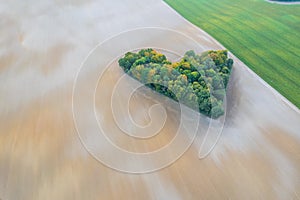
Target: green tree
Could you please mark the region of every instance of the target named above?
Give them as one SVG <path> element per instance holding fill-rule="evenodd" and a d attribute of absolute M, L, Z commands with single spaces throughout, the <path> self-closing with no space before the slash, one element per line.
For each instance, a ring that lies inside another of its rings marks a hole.
<path fill-rule="evenodd" d="M 212 51 L 205 52 L 198 56 L 194 51 L 188 51 L 179 62 L 173 63 L 167 60 L 166 56 L 150 48 L 148 49 L 143 49 L 136 53 L 130 52 L 126 53 L 124 57 L 119 59 L 119 64 L 127 74 L 140 81 L 150 88 L 175 100 L 175 101 L 179 101 L 193 109 L 197 109 L 202 113 L 215 119 L 224 113 L 223 104 L 223 100 L 225 96 L 225 90 L 228 83 L 233 63 L 233 59 L 228 59 L 228 54 L 226 50 Z"/>

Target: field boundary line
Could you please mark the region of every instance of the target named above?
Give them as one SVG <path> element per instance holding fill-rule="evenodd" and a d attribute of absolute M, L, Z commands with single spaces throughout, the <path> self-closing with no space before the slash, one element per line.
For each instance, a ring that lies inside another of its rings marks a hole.
<path fill-rule="evenodd" d="M 229 54 L 234 58 L 234 60 L 238 61 L 241 65 L 243 67 L 253 76 L 258 79 L 258 81 L 271 91 L 275 96 L 276 97 L 287 105 L 293 110 L 297 113 L 300 114 L 300 109 L 297 107 L 292 103 L 285 97 L 271 86 L 257 74 L 251 69 L 243 62 L 232 53 L 229 50 Z M 207 36 L 218 45 L 222 48 L 225 49 L 226 49 L 222 44 L 213 37 L 210 35 L 205 31 L 199 27 L 192 23 L 182 16 L 175 10 L 169 5 L 166 2 L 162 0 L 161 2 L 170 10 L 175 13 L 175 14 L 181 18 L 190 25 L 191 25 L 198 30 L 203 33 Z"/>

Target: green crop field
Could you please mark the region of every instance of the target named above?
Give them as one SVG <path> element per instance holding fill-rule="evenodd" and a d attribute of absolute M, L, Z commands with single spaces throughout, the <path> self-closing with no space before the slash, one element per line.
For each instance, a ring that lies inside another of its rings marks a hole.
<path fill-rule="evenodd" d="M 272 4 L 262 0 L 172 0 L 164 0 L 173 8 L 189 21 L 206 31 L 221 43 L 274 88 L 298 107 L 300 109 L 300 5 L 284 5 Z"/>

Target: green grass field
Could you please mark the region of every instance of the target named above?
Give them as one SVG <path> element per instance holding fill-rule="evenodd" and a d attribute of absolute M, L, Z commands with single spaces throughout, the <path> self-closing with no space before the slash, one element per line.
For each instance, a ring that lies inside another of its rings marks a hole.
<path fill-rule="evenodd" d="M 173 8 L 189 21 L 201 28 L 211 35 L 221 43 L 274 88 L 298 107 L 300 109 L 300 5 L 284 5 L 272 4 L 262 0 L 171 0 L 164 0 Z"/>

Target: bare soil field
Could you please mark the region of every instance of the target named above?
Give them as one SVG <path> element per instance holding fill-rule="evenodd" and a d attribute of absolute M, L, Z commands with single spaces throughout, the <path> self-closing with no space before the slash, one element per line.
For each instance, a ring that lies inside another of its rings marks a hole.
<path fill-rule="evenodd" d="M 199 44 L 197 51 L 223 48 L 220 44 L 204 32 L 191 24 L 181 17 L 163 2 L 157 0 L 141 1 L 82 1 L 27 1 L 10 1 L 0 3 L 0 81 L 0 199 L 6 200 L 29 199 L 167 199 L 300 199 L 300 111 L 246 67 L 239 59 L 231 55 L 235 62 L 227 93 L 227 114 L 220 139 L 211 153 L 203 159 L 198 159 L 199 147 L 208 125 L 206 120 L 200 116 L 200 129 L 195 141 L 185 153 L 173 164 L 152 173 L 140 174 L 123 173 L 108 167 L 97 160 L 88 152 L 80 139 L 73 119 L 72 102 L 74 81 L 83 62 L 89 53 L 95 46 L 111 37 L 127 30 L 146 27 L 158 27 L 180 31 Z M 168 107 L 164 114 L 157 110 L 149 111 L 155 100 L 164 100 L 161 96 L 147 90 L 135 93 L 131 98 L 128 106 L 132 118 L 137 124 L 146 125 L 151 117 L 155 119 L 167 115 L 164 126 L 155 137 L 145 141 L 126 136 L 116 126 L 111 106 L 111 94 L 123 73 L 116 62 L 112 62 L 98 84 L 95 95 L 96 115 L 100 124 L 113 142 L 122 148 L 134 152 L 150 152 L 165 145 L 174 138 L 180 119 L 180 115 L 174 102 L 162 103 Z M 174 46 L 171 50 L 180 54 L 193 45 L 168 35 L 141 34 L 134 36 L 136 44 L 154 44 L 159 43 Z M 92 102 L 86 97 L 90 92 L 89 84 L 95 76 L 95 70 L 86 70 L 81 80 L 82 88 L 86 88 L 80 99 L 79 106 L 83 110 Z M 132 85 L 139 86 L 136 83 L 122 85 L 116 89 L 119 102 L 126 102 Z M 112 161 L 121 162 L 125 165 L 144 165 L 138 160 L 127 160 L 109 151 L 104 152 Z M 99 58 L 100 62 L 109 55 L 120 56 L 117 42 L 111 44 Z M 82 112 L 80 116 L 82 124 L 90 124 L 90 114 Z M 95 131 L 93 127 L 85 127 L 84 138 L 88 138 Z M 127 119 L 120 111 L 116 113 L 130 129 Z M 99 141 L 91 139 L 94 145 L 101 147 L 103 141 Z M 189 137 L 191 128 L 186 124 L 186 137 Z M 153 129 L 160 125 L 159 121 L 153 121 Z M 180 134 L 182 143 L 185 143 L 185 134 Z M 101 64 L 97 66 L 104 69 L 107 65 Z M 125 81 L 130 82 L 130 78 L 125 77 Z M 121 43 L 131 42 L 125 39 Z M 121 110 L 123 104 L 116 107 Z"/>

